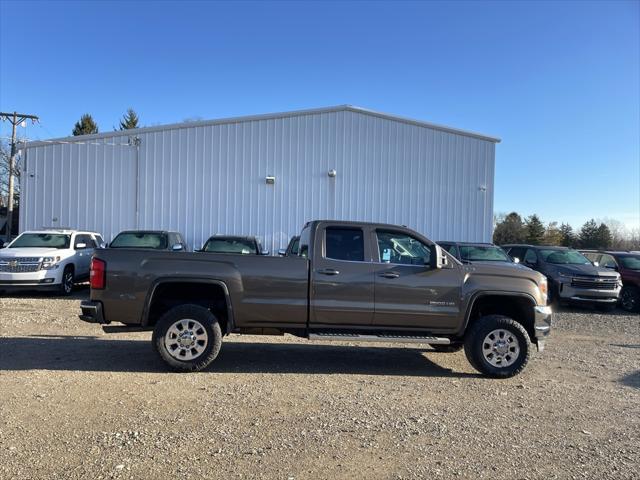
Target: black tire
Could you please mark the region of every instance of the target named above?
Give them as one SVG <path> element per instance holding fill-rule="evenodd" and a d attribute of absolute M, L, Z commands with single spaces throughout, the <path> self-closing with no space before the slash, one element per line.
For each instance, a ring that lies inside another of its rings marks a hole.
<path fill-rule="evenodd" d="M 629 286 L 624 286 L 621 291 L 620 296 L 620 307 L 628 312 L 640 312 L 640 291 L 637 287 Z"/>
<path fill-rule="evenodd" d="M 458 344 L 442 345 L 430 345 L 436 352 L 443 353 L 454 353 L 459 351 L 463 349 L 465 344 L 461 343 L 456 343 Z"/>
<path fill-rule="evenodd" d="M 206 308 L 192 304 L 185 304 L 173 308 L 165 313 L 158 321 L 153 331 L 152 342 L 155 349 L 163 361 L 176 371 L 183 372 L 194 372 L 203 370 L 216 358 L 220 350 L 222 342 L 222 333 L 220 325 L 216 317 Z M 172 336 L 178 331 L 185 331 L 185 335 L 192 331 L 190 338 L 194 338 L 192 347 L 182 347 L 177 337 Z M 177 325 L 181 321 L 183 326 L 190 330 L 180 330 Z M 206 342 L 201 347 L 196 343 L 203 340 Z M 181 358 L 181 353 L 185 355 L 184 359 Z M 175 341 L 171 347 L 172 340 Z"/>
<path fill-rule="evenodd" d="M 73 293 L 73 289 L 75 281 L 74 273 L 74 269 L 73 265 L 67 265 L 64 269 L 61 282 L 58 288 L 58 293 L 63 296 L 69 296 Z"/>
<path fill-rule="evenodd" d="M 492 378 L 508 378 L 516 375 L 524 369 L 528 362 L 533 350 L 528 334 L 522 325 L 508 317 L 500 315 L 489 315 L 480 318 L 472 325 L 465 338 L 464 348 L 466 356 L 470 364 L 481 373 Z M 485 355 L 485 345 L 489 350 L 492 345 L 484 342 L 493 331 L 508 332 L 504 337 L 495 336 L 496 342 L 504 342 L 499 346 L 507 351 L 495 353 L 493 350 Z M 490 354 L 493 354 L 492 361 L 499 364 L 492 364 L 489 359 Z M 513 355 L 512 348 L 517 347 L 517 354 Z M 509 338 L 514 342 L 508 342 Z"/>

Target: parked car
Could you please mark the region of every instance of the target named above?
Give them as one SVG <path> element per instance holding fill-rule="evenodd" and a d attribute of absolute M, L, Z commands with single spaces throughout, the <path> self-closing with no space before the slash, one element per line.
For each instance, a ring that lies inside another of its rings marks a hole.
<path fill-rule="evenodd" d="M 620 294 L 619 305 L 625 310 L 631 312 L 640 312 L 640 252 L 612 251 L 581 251 L 585 256 L 594 263 L 602 267 L 616 271 L 620 274 L 623 286 Z"/>
<path fill-rule="evenodd" d="M 37 290 L 54 290 L 63 295 L 71 294 L 75 283 L 89 278 L 91 256 L 96 248 L 104 244 L 102 237 L 99 233 L 94 232 L 59 229 L 50 230 L 28 231 L 22 233 L 0 251 L 0 290 L 14 290 L 18 289 Z"/>
<path fill-rule="evenodd" d="M 290 241 L 286 249 L 281 249 L 277 252 L 279 256 L 294 256 L 298 255 L 299 244 L 300 236 L 293 236 Z"/>
<path fill-rule="evenodd" d="M 187 245 L 182 236 L 179 232 L 159 230 L 130 230 L 119 233 L 108 246 L 110 248 L 137 248 L 159 250 L 182 251 L 187 251 Z"/>
<path fill-rule="evenodd" d="M 561 303 L 590 304 L 602 310 L 612 309 L 616 306 L 622 285 L 619 274 L 608 269 L 594 266 L 589 259 L 576 250 L 565 247 L 524 245 L 503 245 L 504 250 L 514 259 L 518 259 L 523 264 L 546 275 L 549 280 L 549 292 L 551 301 L 556 301 Z"/>
<path fill-rule="evenodd" d="M 490 243 L 455 242 L 447 241 L 439 241 L 438 244 L 457 259 L 463 263 L 492 262 L 499 262 L 510 266 L 514 268 L 528 269 L 512 259 L 503 249 Z"/>
<path fill-rule="evenodd" d="M 429 344 L 449 350 L 464 348 L 470 363 L 480 372 L 493 377 L 510 377 L 523 370 L 536 343 L 540 350 L 551 328 L 552 311 L 547 305 L 547 279 L 537 271 L 515 269 L 500 263 L 463 265 L 425 237 L 405 227 L 361 222 L 315 221 L 306 224 L 300 236 L 298 255 L 280 258 L 251 255 L 189 254 L 173 255 L 160 251 L 119 250 L 107 249 L 96 252 L 93 260 L 90 300 L 81 303 L 82 321 L 101 324 L 121 321 L 126 327 L 104 327 L 105 331 L 153 329 L 152 342 L 160 357 L 172 368 L 179 371 L 201 371 L 217 357 L 224 334 L 290 334 L 313 340 L 404 342 Z M 134 283 L 136 293 L 128 296 Z"/>
<path fill-rule="evenodd" d="M 253 236 L 238 236 L 214 235 L 207 240 L 201 249 L 197 250 L 198 252 L 230 254 L 253 255 L 269 256 L 269 251 L 263 248 L 258 238 Z"/>

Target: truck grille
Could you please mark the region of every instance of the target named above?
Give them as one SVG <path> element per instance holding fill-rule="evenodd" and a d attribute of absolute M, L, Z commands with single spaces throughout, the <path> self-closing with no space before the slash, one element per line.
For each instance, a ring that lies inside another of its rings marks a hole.
<path fill-rule="evenodd" d="M 0 272 L 9 273 L 26 273 L 39 271 L 41 263 L 41 259 L 37 257 L 15 257 L 17 258 L 5 259 L 0 259 Z"/>
<path fill-rule="evenodd" d="M 604 290 L 616 290 L 618 282 L 616 278 L 596 277 L 573 277 L 571 283 L 572 287 L 579 288 L 589 289 Z"/>

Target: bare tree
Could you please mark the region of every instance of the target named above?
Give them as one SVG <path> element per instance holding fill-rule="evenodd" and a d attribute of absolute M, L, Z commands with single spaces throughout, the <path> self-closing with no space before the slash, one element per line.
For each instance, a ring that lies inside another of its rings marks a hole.
<path fill-rule="evenodd" d="M 0 207 L 6 207 L 8 203 L 8 193 L 9 175 L 10 155 L 11 149 L 9 143 L 5 141 L 0 141 Z M 17 204 L 20 193 L 19 189 L 20 185 L 19 179 L 20 175 L 20 171 L 17 165 L 16 165 L 13 172 L 15 180 L 14 185 L 14 199 Z"/>

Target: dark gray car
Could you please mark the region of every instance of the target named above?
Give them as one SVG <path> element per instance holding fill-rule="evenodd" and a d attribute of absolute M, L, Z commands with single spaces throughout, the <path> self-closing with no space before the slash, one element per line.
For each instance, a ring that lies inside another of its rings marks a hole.
<path fill-rule="evenodd" d="M 159 230 L 130 230 L 121 232 L 117 235 L 108 246 L 108 248 L 129 248 L 176 251 L 187 251 L 187 246 L 180 232 Z"/>
<path fill-rule="evenodd" d="M 513 259 L 519 259 L 522 264 L 542 273 L 548 278 L 550 299 L 557 302 L 594 305 L 604 310 L 615 308 L 622 285 L 619 274 L 614 271 L 593 265 L 590 260 L 576 250 L 565 247 L 524 245 L 519 244 L 502 246 Z"/>
<path fill-rule="evenodd" d="M 473 263 L 496 262 L 507 265 L 514 268 L 524 269 L 528 269 L 528 267 L 523 266 L 516 262 L 500 247 L 490 243 L 459 242 L 445 241 L 438 242 L 438 244 L 457 259 L 463 263 Z"/>
<path fill-rule="evenodd" d="M 199 252 L 229 254 L 252 255 L 269 255 L 269 251 L 263 248 L 258 238 L 254 236 L 241 236 L 215 235 L 208 239 L 200 250 L 195 250 Z"/>

